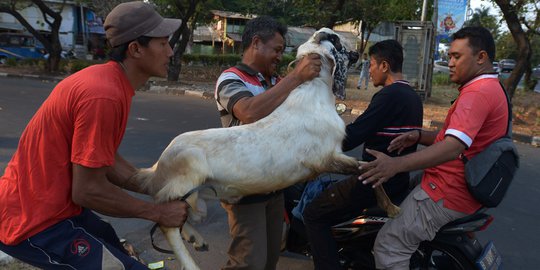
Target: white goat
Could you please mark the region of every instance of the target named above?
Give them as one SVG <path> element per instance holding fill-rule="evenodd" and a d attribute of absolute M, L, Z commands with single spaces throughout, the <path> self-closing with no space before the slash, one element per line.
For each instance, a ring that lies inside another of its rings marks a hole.
<path fill-rule="evenodd" d="M 301 181 L 312 179 L 318 174 L 330 172 L 350 174 L 358 173 L 359 162 L 355 158 L 343 155 L 341 145 L 345 135 L 345 124 L 336 111 L 335 98 L 332 92 L 333 74 L 336 62 L 332 51 L 336 51 L 333 44 L 325 37 L 336 34 L 331 29 L 323 28 L 315 33 L 307 42 L 298 48 L 297 60 L 310 53 L 317 53 L 321 55 L 322 67 L 318 77 L 297 87 L 277 109 L 265 118 L 250 124 L 226 128 L 220 128 L 189 132 L 177 136 L 164 151 L 156 164 L 151 168 L 139 170 L 136 178 L 143 183 L 146 190 L 159 202 L 178 199 L 191 190 L 203 184 L 214 187 L 220 199 L 234 201 L 246 195 L 267 193 L 285 188 Z M 179 228 L 161 228 L 183 269 L 199 269 L 189 253 L 180 237 Z M 196 238 L 196 248 L 204 245 L 202 239 L 190 224 L 186 223 L 183 228 L 185 239 Z M 393 206 L 381 187 L 377 193 L 381 207 L 392 213 L 399 209 Z M 194 196 L 187 200 L 193 208 L 190 212 L 190 218 L 201 219 L 200 201 Z"/>

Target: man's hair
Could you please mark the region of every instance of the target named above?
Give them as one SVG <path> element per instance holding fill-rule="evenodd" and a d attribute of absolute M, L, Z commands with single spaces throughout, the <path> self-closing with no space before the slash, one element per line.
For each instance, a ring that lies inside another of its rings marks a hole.
<path fill-rule="evenodd" d="M 495 47 L 495 43 L 492 34 L 486 28 L 479 26 L 472 26 L 468 27 L 464 27 L 452 35 L 452 40 L 461 39 L 467 38 L 469 45 L 472 48 L 474 55 L 482 50 L 486 51 L 491 62 L 495 59 L 495 54 L 496 50 Z"/>
<path fill-rule="evenodd" d="M 268 42 L 268 41 L 274 37 L 275 33 L 279 33 L 284 39 L 287 32 L 287 27 L 271 17 L 267 16 L 262 16 L 249 20 L 245 27 L 242 37 L 242 44 L 244 52 L 251 44 L 253 37 L 259 36 L 264 43 Z"/>
<path fill-rule="evenodd" d="M 121 62 L 126 59 L 126 54 L 128 47 L 129 43 L 133 42 L 134 41 L 130 41 L 125 43 L 124 43 L 115 47 L 110 48 L 109 52 L 108 55 L 110 60 L 118 62 Z M 152 37 L 145 36 L 141 36 L 134 40 L 138 42 L 141 46 L 146 47 L 147 47 L 152 38 Z M 110 47 L 110 43 L 109 46 Z"/>
<path fill-rule="evenodd" d="M 403 56 L 403 49 L 399 42 L 390 38 L 389 40 L 386 40 L 378 42 L 369 48 L 369 55 L 375 58 L 379 65 L 382 61 L 386 61 L 390 66 L 390 70 L 395 73 L 402 72 Z"/>

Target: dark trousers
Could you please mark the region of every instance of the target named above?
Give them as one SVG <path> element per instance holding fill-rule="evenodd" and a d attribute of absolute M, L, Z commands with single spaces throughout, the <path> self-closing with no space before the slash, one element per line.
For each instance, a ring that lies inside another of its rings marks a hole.
<path fill-rule="evenodd" d="M 104 221 L 91 211 L 86 209 L 79 215 L 62 221 L 27 239 L 16 245 L 10 246 L 0 243 L 0 250 L 15 258 L 42 269 L 87 269 L 91 270 L 102 269 L 121 269 L 140 270 L 148 268 L 128 255 L 120 243 L 115 231 L 110 224 Z"/>
<path fill-rule="evenodd" d="M 304 222 L 308 239 L 310 243 L 315 267 L 316 270 L 334 270 L 341 269 L 338 259 L 337 245 L 332 235 L 331 230 L 332 226 L 346 221 L 355 217 L 361 214 L 365 208 L 375 207 L 377 203 L 374 191 L 370 185 L 365 185 L 357 179 L 357 176 L 351 176 L 332 185 L 307 205 L 303 213 Z M 395 204 L 399 204 L 406 195 L 408 190 L 408 174 L 396 177 L 384 184 L 385 189 L 388 195 Z"/>

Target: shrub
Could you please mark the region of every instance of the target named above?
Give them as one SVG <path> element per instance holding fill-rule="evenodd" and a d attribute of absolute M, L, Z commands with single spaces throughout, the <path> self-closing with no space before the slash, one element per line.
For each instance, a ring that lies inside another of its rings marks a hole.
<path fill-rule="evenodd" d="M 435 85 L 451 85 L 452 83 L 452 81 L 450 79 L 448 74 L 440 73 L 438 74 L 433 74 L 432 80 L 432 84 Z"/>
<path fill-rule="evenodd" d="M 94 61 L 77 59 L 73 59 L 71 60 L 61 60 L 60 64 L 60 68 L 64 70 L 69 73 L 74 73 L 94 64 L 98 63 Z"/>
<path fill-rule="evenodd" d="M 10 67 L 14 67 L 17 66 L 17 59 L 15 58 L 7 58 L 5 64 Z"/>

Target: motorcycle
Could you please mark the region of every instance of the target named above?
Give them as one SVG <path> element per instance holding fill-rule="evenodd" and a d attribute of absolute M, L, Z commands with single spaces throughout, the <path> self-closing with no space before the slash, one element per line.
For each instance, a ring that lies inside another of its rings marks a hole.
<path fill-rule="evenodd" d="M 475 236 L 475 233 L 484 230 L 490 225 L 494 218 L 483 211 L 479 211 L 473 214 L 449 223 L 441 228 L 433 240 L 422 242 L 417 250 L 412 256 L 410 262 L 410 269 L 427 269 L 470 270 L 474 269 L 487 270 L 499 269 L 502 262 L 502 257 L 497 251 L 492 241 L 483 246 Z M 364 209 L 362 214 L 352 219 L 332 227 L 332 232 L 337 243 L 340 262 L 343 269 L 376 269 L 372 253 L 372 249 L 377 233 L 389 219 L 384 211 L 378 208 Z M 285 214 L 284 223 L 285 231 L 282 243 L 282 249 L 294 253 L 310 257 L 310 248 L 302 221 L 292 215 L 292 209 L 298 204 L 303 189 L 303 185 L 296 185 L 285 191 Z"/>

